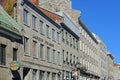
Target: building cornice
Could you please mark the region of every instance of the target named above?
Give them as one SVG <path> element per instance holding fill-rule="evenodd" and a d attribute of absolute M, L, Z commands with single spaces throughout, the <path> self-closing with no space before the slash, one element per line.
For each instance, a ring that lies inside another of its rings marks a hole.
<path fill-rule="evenodd" d="M 81 20 L 80 17 L 78 19 L 80 20 L 78 20 L 80 25 L 89 35 L 94 41 L 97 45 L 98 43 L 98 42 L 93 35 L 88 29 L 85 25 Z"/>

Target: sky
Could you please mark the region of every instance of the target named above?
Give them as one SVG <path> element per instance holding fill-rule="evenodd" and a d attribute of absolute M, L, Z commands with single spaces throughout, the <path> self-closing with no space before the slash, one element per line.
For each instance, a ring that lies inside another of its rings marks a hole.
<path fill-rule="evenodd" d="M 71 0 L 72 2 L 72 8 L 80 11 L 81 13 L 81 17 L 80 17 L 82 21 L 90 31 L 98 35 L 102 40 L 105 44 L 107 48 L 107 51 L 113 54 L 114 58 L 115 56 L 114 61 L 116 63 L 120 63 L 120 0 Z"/>

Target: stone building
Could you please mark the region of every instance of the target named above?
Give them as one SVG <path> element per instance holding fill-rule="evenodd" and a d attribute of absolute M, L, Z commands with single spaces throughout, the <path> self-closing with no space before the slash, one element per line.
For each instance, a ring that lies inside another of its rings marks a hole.
<path fill-rule="evenodd" d="M 54 16 L 53 17 L 57 20 L 53 21 L 55 20 L 51 18 L 42 12 L 41 8 L 32 0 L 18 0 L 13 4 L 13 8 L 10 8 L 12 12 L 10 13 L 14 16 L 10 16 L 12 17 L 19 23 L 23 26 L 23 44 L 21 47 L 21 51 L 22 53 L 20 58 L 21 66 L 20 71 L 21 79 L 24 80 L 38 80 L 36 79 L 45 80 L 58 80 L 63 78 L 64 79 L 70 80 L 72 75 L 73 73 L 73 76 L 75 71 L 76 73 L 76 63 L 80 62 L 79 61 L 79 55 L 78 57 L 79 51 L 79 39 L 80 35 L 79 30 L 67 16 L 63 13 L 62 12 L 63 15 L 58 14 Z M 61 23 L 57 22 L 59 21 L 63 21 Z M 69 21 L 69 23 L 66 22 Z M 70 23 L 71 25 L 68 24 Z"/>
<path fill-rule="evenodd" d="M 97 39 L 98 43 L 98 52 L 100 55 L 99 54 L 100 58 L 99 61 L 100 59 L 100 64 L 99 62 L 100 66 L 100 76 L 101 78 L 99 79 L 103 80 L 107 80 L 108 78 L 108 74 L 107 65 L 108 67 L 107 62 L 107 52 L 105 43 L 99 38 L 101 37 L 99 37 L 95 34 L 93 34 L 96 39 Z"/>
<path fill-rule="evenodd" d="M 80 56 L 79 54 L 80 58 L 80 63 L 82 64 L 81 69 L 81 75 L 80 73 L 81 77 L 81 80 L 92 79 L 99 79 L 100 77 L 100 67 L 99 63 L 100 63 L 99 61 L 100 57 L 99 59 L 98 46 L 98 42 L 94 36 L 93 35 L 84 24 L 79 18 L 80 32 Z"/>
<path fill-rule="evenodd" d="M 118 64 L 114 63 L 113 66 L 114 70 L 113 68 L 114 72 L 114 80 L 120 80 L 120 64 Z"/>
<path fill-rule="evenodd" d="M 21 76 L 23 79 L 21 80 L 38 80 L 36 79 L 43 80 L 57 80 L 61 79 L 62 63 L 62 57 L 61 52 L 62 54 L 61 47 L 61 39 L 60 32 L 61 26 L 60 26 L 54 21 L 42 12 L 39 8 L 35 3 L 32 3 L 32 1 L 26 0 L 20 1 L 22 0 L 18 0 L 17 3 L 17 7 L 18 11 L 17 18 L 18 22 L 24 27 L 24 32 L 23 45 L 24 43 L 23 49 L 24 47 L 23 52 L 21 60 L 22 64 L 21 71 Z"/>
<path fill-rule="evenodd" d="M 21 53 L 22 39 L 22 32 L 21 34 L 22 27 L 11 18 L 4 10 L 0 5 L 0 80 L 12 80 L 12 78 L 16 77 L 16 76 L 12 70 L 16 70 L 21 66 L 17 65 L 18 68 L 13 68 L 15 67 L 11 64 L 13 63 L 14 65 L 14 61 L 16 62 L 20 62 Z M 20 71 L 16 72 L 19 73 L 19 72 Z"/>
<path fill-rule="evenodd" d="M 64 15 L 65 14 L 74 25 L 79 28 L 80 32 L 79 53 L 79 65 L 78 69 L 80 73 L 78 74 L 81 76 L 78 78 L 85 79 L 89 79 L 87 78 L 91 79 L 90 78 L 98 79 L 100 75 L 99 74 L 100 70 L 99 72 L 99 55 L 97 51 L 97 46 L 98 42 L 97 41 L 91 33 L 79 19 L 80 15 L 80 12 L 76 10 L 73 10 L 71 5 L 71 1 L 69 0 L 58 0 L 60 1 L 56 0 L 52 1 L 48 0 L 44 1 L 45 0 L 40 0 L 39 5 L 41 7 L 44 9 L 45 9 L 51 12 L 59 15 L 63 17 Z M 49 15 L 45 10 L 44 12 L 49 16 Z M 86 73 L 84 74 L 81 73 L 81 72 L 85 73 L 84 72 Z M 71 27 L 70 25 L 69 27 Z"/>
<path fill-rule="evenodd" d="M 114 71 L 113 62 L 114 64 L 113 59 L 114 59 L 113 55 L 109 52 L 107 52 L 108 60 L 108 68 L 107 66 L 108 72 L 108 80 L 113 80 L 114 78 Z"/>

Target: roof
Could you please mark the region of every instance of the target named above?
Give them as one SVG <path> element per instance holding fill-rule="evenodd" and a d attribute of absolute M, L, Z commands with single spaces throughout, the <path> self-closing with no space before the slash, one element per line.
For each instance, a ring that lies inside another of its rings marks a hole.
<path fill-rule="evenodd" d="M 120 64 L 114 63 L 114 66 L 118 67 L 116 66 L 120 67 Z"/>
<path fill-rule="evenodd" d="M 45 14 L 51 18 L 55 21 L 61 21 L 62 20 L 62 16 L 60 16 L 54 13 L 47 10 L 40 7 L 38 8 Z"/>
<path fill-rule="evenodd" d="M 88 29 L 85 25 L 81 20 L 79 16 L 79 23 L 81 26 L 89 35 L 96 43 L 97 45 L 98 43 L 98 42 L 93 35 Z"/>
<path fill-rule="evenodd" d="M 62 23 L 63 23 L 76 35 L 79 39 L 80 36 L 80 32 L 79 27 L 76 26 L 72 21 L 65 13 L 61 12 L 57 12 L 55 13 L 63 17 L 63 19 Z"/>
<path fill-rule="evenodd" d="M 113 61 L 114 57 L 111 53 L 110 53 L 108 53 L 107 56 L 109 56 Z"/>
<path fill-rule="evenodd" d="M 20 34 L 19 30 L 15 28 L 15 26 L 20 27 L 17 22 L 13 21 L 13 20 L 4 10 L 0 5 L 0 28 L 3 28 L 14 33 L 18 35 L 20 35 Z M 13 25 L 13 23 L 14 23 L 14 24 Z"/>
<path fill-rule="evenodd" d="M 32 3 L 28 0 L 23 0 L 25 4 L 29 6 L 31 8 L 35 10 L 33 11 L 35 11 L 40 15 L 42 16 L 54 25 L 58 28 L 61 28 L 59 24 L 58 24 L 52 19 L 47 15 L 41 11 L 39 7 Z"/>

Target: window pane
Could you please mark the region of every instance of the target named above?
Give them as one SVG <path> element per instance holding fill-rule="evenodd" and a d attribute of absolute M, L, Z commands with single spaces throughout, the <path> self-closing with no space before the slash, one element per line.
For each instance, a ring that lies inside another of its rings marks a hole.
<path fill-rule="evenodd" d="M 60 34 L 61 33 L 57 32 L 57 42 L 59 43 Z"/>
<path fill-rule="evenodd" d="M 32 26 L 35 31 L 36 29 L 36 17 L 32 15 Z"/>
<path fill-rule="evenodd" d="M 17 49 L 13 48 L 13 61 L 17 61 Z"/>
<path fill-rule="evenodd" d="M 25 37 L 24 38 L 24 50 L 25 54 L 28 54 L 29 53 L 28 48 L 29 50 L 29 40 L 28 42 L 29 39 Z"/>
<path fill-rule="evenodd" d="M 55 40 L 55 31 L 56 30 L 52 29 L 52 40 Z"/>
<path fill-rule="evenodd" d="M 5 65 L 6 63 L 6 46 L 1 44 L 0 47 L 0 63 L 1 65 Z"/>
<path fill-rule="evenodd" d="M 42 44 L 40 44 L 40 58 L 44 59 L 43 58 L 43 49 L 44 45 Z"/>
<path fill-rule="evenodd" d="M 43 33 L 43 21 L 40 21 L 40 33 Z"/>
<path fill-rule="evenodd" d="M 44 72 L 42 71 L 40 71 L 39 80 L 44 80 Z"/>
<path fill-rule="evenodd" d="M 28 11 L 24 9 L 23 14 L 23 22 L 26 24 L 28 24 Z"/>
<path fill-rule="evenodd" d="M 55 63 L 55 50 L 52 50 L 52 62 Z"/>
<path fill-rule="evenodd" d="M 33 51 L 33 56 L 36 57 L 37 55 L 37 42 L 35 41 L 33 41 L 33 49 L 32 47 Z"/>
<path fill-rule="evenodd" d="M 46 35 L 49 39 L 49 27 L 50 26 L 46 25 Z"/>
<path fill-rule="evenodd" d="M 32 73 L 33 75 L 33 80 L 37 80 L 37 77 L 36 79 L 37 75 L 37 71 L 35 70 L 34 69 Z"/>
<path fill-rule="evenodd" d="M 47 56 L 46 54 L 47 61 L 50 61 L 50 49 L 51 48 L 47 47 Z"/>

